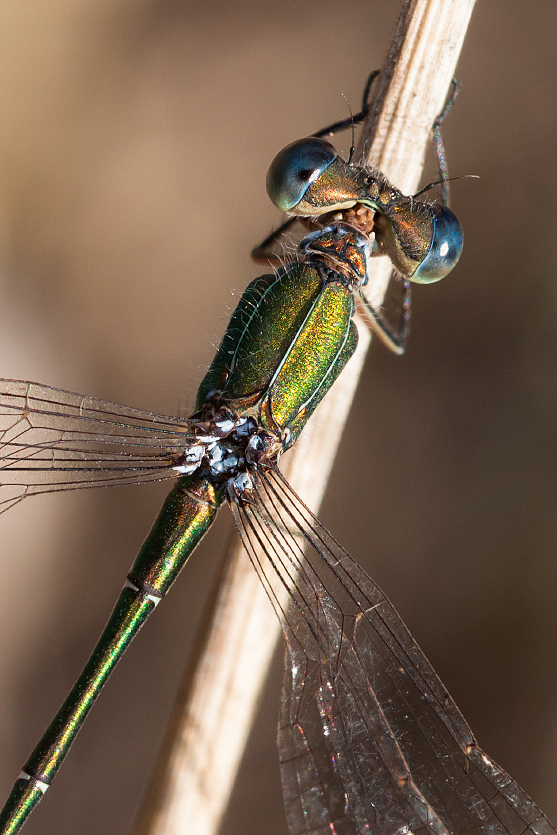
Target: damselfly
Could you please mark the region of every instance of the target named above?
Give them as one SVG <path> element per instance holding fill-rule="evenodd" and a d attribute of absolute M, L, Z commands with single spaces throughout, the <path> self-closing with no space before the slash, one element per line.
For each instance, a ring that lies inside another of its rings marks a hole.
<path fill-rule="evenodd" d="M 268 192 L 278 207 L 305 219 L 310 231 L 299 245 L 297 257 L 276 272 L 252 281 L 239 302 L 212 364 L 199 389 L 195 413 L 187 420 L 151 414 L 23 381 L 3 380 L 0 393 L 2 505 L 5 509 L 35 493 L 154 480 L 174 476 L 177 480 L 125 583 L 113 615 L 79 681 L 23 769 L 2 814 L 2 833 L 16 833 L 50 784 L 103 683 L 137 631 L 166 592 L 225 500 L 230 506 L 245 545 L 273 603 L 277 579 L 289 591 L 290 607 L 275 606 L 286 635 L 288 658 L 278 740 L 290 833 L 488 833 L 555 832 L 538 808 L 477 746 L 468 726 L 389 601 L 309 511 L 278 471 L 279 456 L 294 444 L 310 416 L 355 351 L 357 336 L 352 320 L 357 300 L 366 310 L 371 325 L 395 352 L 404 350 L 409 310 L 408 282 L 429 283 L 447 275 L 459 258 L 462 242 L 459 222 L 449 209 L 406 197 L 375 172 L 341 159 L 329 142 L 312 137 L 293 143 L 278 154 L 268 172 Z M 361 295 L 373 254 L 388 254 L 405 292 L 398 332 Z"/>

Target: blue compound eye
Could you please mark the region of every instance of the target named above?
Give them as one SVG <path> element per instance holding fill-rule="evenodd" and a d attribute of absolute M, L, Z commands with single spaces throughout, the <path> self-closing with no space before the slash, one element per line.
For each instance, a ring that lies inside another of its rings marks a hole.
<path fill-rule="evenodd" d="M 337 157 L 336 149 L 327 141 L 313 137 L 308 137 L 291 143 L 281 150 L 274 159 L 269 168 L 266 180 L 267 193 L 274 204 L 283 211 L 289 211 L 300 202 L 308 188 Z"/>
<path fill-rule="evenodd" d="M 412 277 L 412 281 L 419 283 L 432 283 L 438 281 L 449 273 L 457 263 L 462 252 L 463 236 L 461 225 L 455 214 L 447 206 L 430 206 L 433 218 L 433 234 L 430 248 L 426 256 Z"/>

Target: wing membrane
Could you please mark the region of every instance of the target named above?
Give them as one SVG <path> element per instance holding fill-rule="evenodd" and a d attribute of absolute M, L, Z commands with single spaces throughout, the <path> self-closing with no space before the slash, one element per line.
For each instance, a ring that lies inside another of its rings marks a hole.
<path fill-rule="evenodd" d="M 178 455 L 196 442 L 203 428 L 193 422 L 134 409 L 31 382 L 14 380 L 0 380 L 0 513 L 27 496 L 43 492 L 130 483 L 167 478 L 176 474 L 171 469 Z"/>
<path fill-rule="evenodd" d="M 489 835 L 556 834 L 556 830 L 513 780 L 479 749 L 468 725 L 391 603 L 359 566 L 324 529 L 277 471 L 257 476 L 255 501 L 233 508 L 244 542 L 279 614 L 287 641 L 284 687 L 279 728 L 279 746 L 285 801 L 291 835 L 365 835 Z M 280 604 L 274 571 L 291 598 L 287 609 Z"/>

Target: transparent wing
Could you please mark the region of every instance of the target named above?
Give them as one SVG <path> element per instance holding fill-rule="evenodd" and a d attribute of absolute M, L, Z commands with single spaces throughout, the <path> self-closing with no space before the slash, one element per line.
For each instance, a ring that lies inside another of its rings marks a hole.
<path fill-rule="evenodd" d="M 278 471 L 258 474 L 253 502 L 232 507 L 246 547 L 280 617 L 287 641 L 286 667 L 278 737 L 284 791 L 290 835 L 365 835 L 520 835 L 526 833 L 549 835 L 557 831 L 511 778 L 480 750 L 466 722 L 389 600 L 312 515 Z M 275 577 L 289 592 L 290 606 L 282 607 Z"/>
<path fill-rule="evenodd" d="M 193 422 L 137 410 L 26 381 L 0 380 L 0 513 L 27 496 L 43 492 L 130 483 L 170 477 L 177 474 L 171 469 L 177 458 L 196 442 L 203 428 Z"/>

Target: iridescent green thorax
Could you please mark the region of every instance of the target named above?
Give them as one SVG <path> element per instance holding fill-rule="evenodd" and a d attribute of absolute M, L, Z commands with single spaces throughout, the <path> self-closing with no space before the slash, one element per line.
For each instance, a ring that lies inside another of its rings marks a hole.
<path fill-rule="evenodd" d="M 354 310 L 353 298 L 342 277 L 320 264 L 309 261 L 279 270 L 276 275 L 267 275 L 257 279 L 249 285 L 233 315 L 214 360 L 198 391 L 197 409 L 202 411 L 205 401 L 225 404 L 235 413 L 253 416 L 261 427 L 277 435 L 286 448 L 294 442 L 311 414 L 342 370 L 355 349 L 357 341 L 356 329 L 351 320 Z"/>
<path fill-rule="evenodd" d="M 354 311 L 354 301 L 351 293 L 338 280 L 326 284 L 317 296 L 303 327 L 285 356 L 282 366 L 262 403 L 262 417 L 264 425 L 271 431 L 275 426 L 288 429 L 291 434 L 287 447 L 295 441 L 318 404 L 323 398 L 354 352 L 357 344 L 357 332 L 352 319 Z"/>

